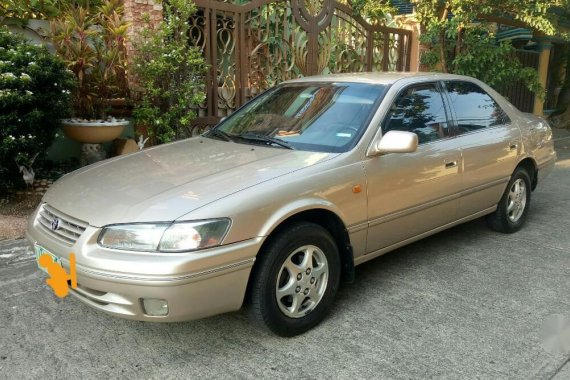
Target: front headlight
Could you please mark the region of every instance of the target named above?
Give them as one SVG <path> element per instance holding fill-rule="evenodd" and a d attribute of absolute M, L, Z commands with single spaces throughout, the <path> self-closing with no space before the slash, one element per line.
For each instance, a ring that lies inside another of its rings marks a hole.
<path fill-rule="evenodd" d="M 220 245 L 230 226 L 230 219 L 214 219 L 201 221 L 168 223 L 156 223 L 126 224 L 108 226 L 103 229 L 98 238 L 98 244 L 107 248 L 124 250 L 170 252 L 192 251 Z"/>

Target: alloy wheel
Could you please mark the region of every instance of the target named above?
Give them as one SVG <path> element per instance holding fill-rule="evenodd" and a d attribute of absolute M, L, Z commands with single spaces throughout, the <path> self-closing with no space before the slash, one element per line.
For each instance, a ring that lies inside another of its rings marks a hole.
<path fill-rule="evenodd" d="M 276 284 L 276 290 L 275 294 L 279 308 L 286 316 L 293 318 L 301 318 L 314 310 L 321 300 L 326 290 L 329 276 L 329 267 L 325 254 L 319 247 L 312 245 L 307 245 L 298 248 L 289 254 L 278 273 Z"/>
<path fill-rule="evenodd" d="M 520 219 L 524 212 L 526 206 L 527 198 L 527 190 L 526 185 L 524 180 L 519 178 L 513 183 L 511 187 L 508 195 L 507 210 L 508 218 L 512 223 L 516 223 Z"/>

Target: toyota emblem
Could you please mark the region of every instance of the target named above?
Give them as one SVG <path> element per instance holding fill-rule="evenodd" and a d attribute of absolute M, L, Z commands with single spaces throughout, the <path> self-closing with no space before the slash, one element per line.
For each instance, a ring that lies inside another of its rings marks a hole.
<path fill-rule="evenodd" d="M 51 227 L 52 231 L 56 231 L 59 227 L 59 222 L 60 222 L 59 218 L 55 217 L 54 217 L 51 222 Z"/>

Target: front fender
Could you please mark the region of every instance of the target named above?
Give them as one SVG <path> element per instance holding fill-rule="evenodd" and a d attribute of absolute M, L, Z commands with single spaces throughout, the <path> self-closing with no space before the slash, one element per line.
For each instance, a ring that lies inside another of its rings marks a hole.
<path fill-rule="evenodd" d="M 260 229 L 258 235 L 264 237 L 269 235 L 280 225 L 285 221 L 290 218 L 305 211 L 316 210 L 325 210 L 333 213 L 338 216 L 346 227 L 346 218 L 342 211 L 332 203 L 325 199 L 312 197 L 310 198 L 299 199 L 284 205 L 275 211 L 263 224 Z"/>
<path fill-rule="evenodd" d="M 330 167 L 321 166 L 319 171 L 315 170 L 307 170 L 302 173 L 297 173 L 278 178 L 230 195 L 224 198 L 195 210 L 185 215 L 177 220 L 194 220 L 226 217 L 232 219 L 232 225 L 223 243 L 229 244 L 257 237 L 263 237 L 267 236 L 286 219 L 298 213 L 313 209 L 320 209 L 329 211 L 337 215 L 347 228 L 365 222 L 367 217 L 366 186 L 362 165 L 358 162 L 345 165 L 339 164 L 335 165 L 331 162 Z M 353 187 L 357 184 L 361 184 L 361 192 L 353 192 Z"/>

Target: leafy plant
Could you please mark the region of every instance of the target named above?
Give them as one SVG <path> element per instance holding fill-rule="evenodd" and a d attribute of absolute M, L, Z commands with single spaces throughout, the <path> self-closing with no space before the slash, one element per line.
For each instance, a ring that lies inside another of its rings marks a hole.
<path fill-rule="evenodd" d="M 61 60 L 49 52 L 45 47 L 29 44 L 22 37 L 12 34 L 4 27 L 0 27 L 0 192 L 16 185 L 23 185 L 22 176 L 18 171 L 17 165 L 28 165 L 36 154 L 40 152 L 39 161 L 53 141 L 59 124 L 58 120 L 68 115 L 70 98 L 74 85 L 74 79 Z"/>
<path fill-rule="evenodd" d="M 136 123 L 147 128 L 147 133 L 157 142 L 168 142 L 182 135 L 183 128 L 190 126 L 191 121 L 195 118 L 197 105 L 205 101 L 204 86 L 204 77 L 206 66 L 200 50 L 194 47 L 188 20 L 196 11 L 195 5 L 185 0 L 171 0 L 163 3 L 164 20 L 155 27 L 143 30 L 138 41 L 135 41 L 137 54 L 133 71 L 137 79 L 139 101 L 135 104 L 134 115 Z"/>
<path fill-rule="evenodd" d="M 5 18 L 10 18 L 22 20 L 37 18 L 42 18 L 54 16 L 58 13 L 58 6 L 61 0 L 0 0 L 0 22 L 3 22 Z"/>
<path fill-rule="evenodd" d="M 391 15 L 395 14 L 397 10 L 392 4 L 391 0 L 351 0 L 350 4 L 352 7 L 353 13 L 362 16 L 374 24 L 385 24 L 387 20 L 391 18 Z"/>
<path fill-rule="evenodd" d="M 0 23 L 3 23 L 5 19 L 11 19 L 20 20 L 23 24 L 29 19 L 45 19 L 59 16 L 62 8 L 70 5 L 77 6 L 82 6 L 86 7 L 90 6 L 94 7 L 99 5 L 100 0 L 0 0 Z"/>
<path fill-rule="evenodd" d="M 106 118 L 111 99 L 126 96 L 128 91 L 126 79 L 126 57 L 125 38 L 129 24 L 123 18 L 123 7 L 120 0 L 107 0 L 94 9 L 88 7 L 71 5 L 64 8 L 60 16 L 50 22 L 52 40 L 57 53 L 64 61 L 69 69 L 75 74 L 78 84 L 73 94 L 73 101 L 75 116 L 88 119 L 95 118 L 102 119 Z"/>

